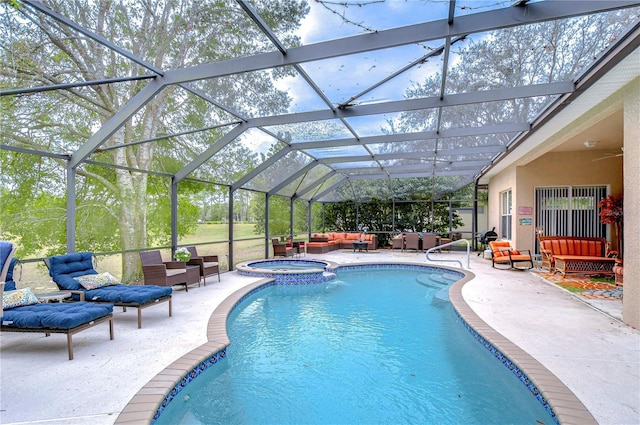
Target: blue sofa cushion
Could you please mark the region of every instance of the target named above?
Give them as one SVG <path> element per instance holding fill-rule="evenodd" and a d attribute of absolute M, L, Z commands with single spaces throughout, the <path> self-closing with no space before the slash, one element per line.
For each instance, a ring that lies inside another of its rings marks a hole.
<path fill-rule="evenodd" d="M 163 287 L 155 285 L 127 285 L 121 284 L 107 286 L 92 290 L 85 290 L 85 297 L 86 301 L 117 303 L 136 303 L 143 304 L 154 300 L 164 296 L 172 295 L 172 287 Z"/>
<path fill-rule="evenodd" d="M 93 264 L 92 260 L 93 254 L 89 252 L 74 253 L 49 257 L 49 273 L 51 277 L 61 290 L 84 290 L 80 283 L 74 277 L 90 274 L 98 274 L 93 268 Z"/>
<path fill-rule="evenodd" d="M 20 328 L 43 329 L 71 329 L 75 327 L 110 314 L 113 310 L 113 305 L 109 304 L 99 304 L 84 302 L 78 302 L 74 303 L 43 303 L 13 308 L 14 309 L 5 310 L 2 319 L 2 325 L 12 327 Z"/>
<path fill-rule="evenodd" d="M 16 283 L 13 278 L 14 270 L 14 268 L 18 260 L 15 258 L 13 258 L 10 263 L 9 267 L 7 271 L 6 279 L 4 289 L 5 291 L 16 290 Z"/>

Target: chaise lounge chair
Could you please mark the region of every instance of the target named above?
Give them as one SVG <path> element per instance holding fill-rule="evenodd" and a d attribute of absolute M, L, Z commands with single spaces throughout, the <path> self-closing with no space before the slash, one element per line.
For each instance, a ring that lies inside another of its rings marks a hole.
<path fill-rule="evenodd" d="M 113 323 L 112 318 L 113 304 L 96 304 L 84 302 L 70 303 L 39 303 L 37 298 L 29 288 L 4 292 L 4 283 L 0 283 L 3 300 L 0 331 L 6 332 L 46 333 L 46 337 L 53 333 L 62 333 L 67 335 L 68 359 L 73 360 L 73 345 L 72 336 L 77 333 L 101 323 L 108 321 L 109 325 L 110 340 L 114 339 Z"/>
<path fill-rule="evenodd" d="M 125 312 L 127 307 L 137 308 L 138 314 L 138 329 L 142 326 L 141 309 L 168 301 L 169 316 L 172 316 L 172 289 L 153 285 L 125 285 L 118 282 L 107 274 L 98 274 L 93 265 L 93 253 L 89 252 L 76 253 L 54 256 L 44 260 L 48 267 L 50 276 L 60 289 L 72 292 L 74 299 L 98 303 L 108 303 L 122 307 Z M 82 284 L 77 278 L 83 280 Z"/>
<path fill-rule="evenodd" d="M 490 241 L 489 244 L 492 255 L 492 267 L 496 267 L 496 264 L 501 265 L 508 265 L 510 269 L 519 269 L 521 270 L 533 268 L 533 261 L 529 250 L 522 251 L 514 250 L 508 241 Z M 528 267 L 516 267 L 519 263 L 524 263 L 528 265 Z"/>
<path fill-rule="evenodd" d="M 206 285 L 206 277 L 211 276 L 217 274 L 218 280 L 220 282 L 219 260 L 217 255 L 208 255 L 202 256 L 198 255 L 197 250 L 195 246 L 190 246 L 186 247 L 191 255 L 190 260 L 186 263 L 189 265 L 198 265 L 200 272 L 200 277 L 205 287 Z"/>

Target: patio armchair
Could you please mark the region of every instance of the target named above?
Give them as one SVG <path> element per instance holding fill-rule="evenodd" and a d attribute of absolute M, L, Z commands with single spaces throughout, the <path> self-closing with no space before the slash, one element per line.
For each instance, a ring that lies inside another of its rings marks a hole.
<path fill-rule="evenodd" d="M 187 263 L 187 265 L 198 265 L 200 273 L 200 277 L 205 287 L 206 285 L 206 277 L 211 276 L 217 274 L 219 283 L 220 282 L 219 259 L 217 255 L 204 255 L 202 256 L 198 255 L 197 250 L 195 246 L 190 246 L 186 247 L 191 255 L 190 259 Z"/>
<path fill-rule="evenodd" d="M 165 302 L 168 303 L 169 316 L 173 315 L 171 299 L 172 289 L 155 285 L 126 285 L 119 282 L 110 273 L 98 273 L 94 268 L 92 251 L 75 253 L 53 256 L 44 260 L 49 270 L 49 274 L 60 290 L 72 292 L 72 299 L 94 303 L 106 303 L 122 307 L 124 312 L 128 307 L 137 308 L 138 328 L 141 328 L 142 321 L 141 314 L 142 309 Z"/>
<path fill-rule="evenodd" d="M 422 250 L 425 251 L 431 248 L 433 248 L 437 246 L 437 235 L 433 233 L 424 233 L 422 237 Z"/>
<path fill-rule="evenodd" d="M 404 235 L 400 234 L 392 238 L 392 248 L 393 250 L 397 249 L 404 250 L 404 241 L 405 243 Z"/>
<path fill-rule="evenodd" d="M 272 238 L 273 254 L 274 257 L 281 256 L 286 258 L 294 255 L 294 250 L 293 246 L 288 246 L 284 243 L 280 242 L 277 238 Z"/>
<path fill-rule="evenodd" d="M 405 236 L 405 245 L 404 249 L 407 250 L 415 250 L 416 252 L 420 250 L 419 246 L 420 242 L 420 237 L 418 233 L 412 233 L 406 233 Z"/>
<path fill-rule="evenodd" d="M 189 284 L 200 284 L 200 269 L 198 265 L 189 265 L 183 261 L 171 261 L 163 262 L 160 251 L 156 250 L 152 251 L 139 252 L 142 265 L 145 285 L 171 286 L 183 284 L 187 293 Z"/>
<path fill-rule="evenodd" d="M 496 268 L 496 265 L 508 265 L 510 269 L 519 269 L 521 270 L 533 268 L 533 261 L 529 250 L 520 251 L 513 249 L 508 241 L 491 241 L 489 244 L 492 255 L 492 267 Z M 519 267 L 516 265 L 522 263 L 528 264 L 528 267 Z"/>

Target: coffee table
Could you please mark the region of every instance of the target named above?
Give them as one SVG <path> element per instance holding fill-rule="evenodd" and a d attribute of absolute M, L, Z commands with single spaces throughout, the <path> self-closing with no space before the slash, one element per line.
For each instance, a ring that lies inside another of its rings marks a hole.
<path fill-rule="evenodd" d="M 609 275 L 613 275 L 613 267 L 615 264 L 615 259 L 606 257 L 582 256 L 554 255 L 555 263 L 555 271 L 562 274 L 563 280 L 567 273 L 603 274 Z"/>
<path fill-rule="evenodd" d="M 368 252 L 368 242 L 360 241 L 354 241 L 353 244 L 353 251 L 355 252 L 357 248 L 361 253 L 363 250 L 363 249 Z"/>

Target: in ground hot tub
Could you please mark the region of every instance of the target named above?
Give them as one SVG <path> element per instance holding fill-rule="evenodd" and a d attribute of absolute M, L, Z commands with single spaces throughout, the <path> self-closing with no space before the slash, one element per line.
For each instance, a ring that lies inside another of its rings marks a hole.
<path fill-rule="evenodd" d="M 262 260 L 243 263 L 236 266 L 238 273 L 244 276 L 257 277 L 271 277 L 276 279 L 276 284 L 283 285 L 301 285 L 326 282 L 337 278 L 334 270 L 337 266 L 330 262 L 317 260 L 285 259 L 280 260 Z"/>

